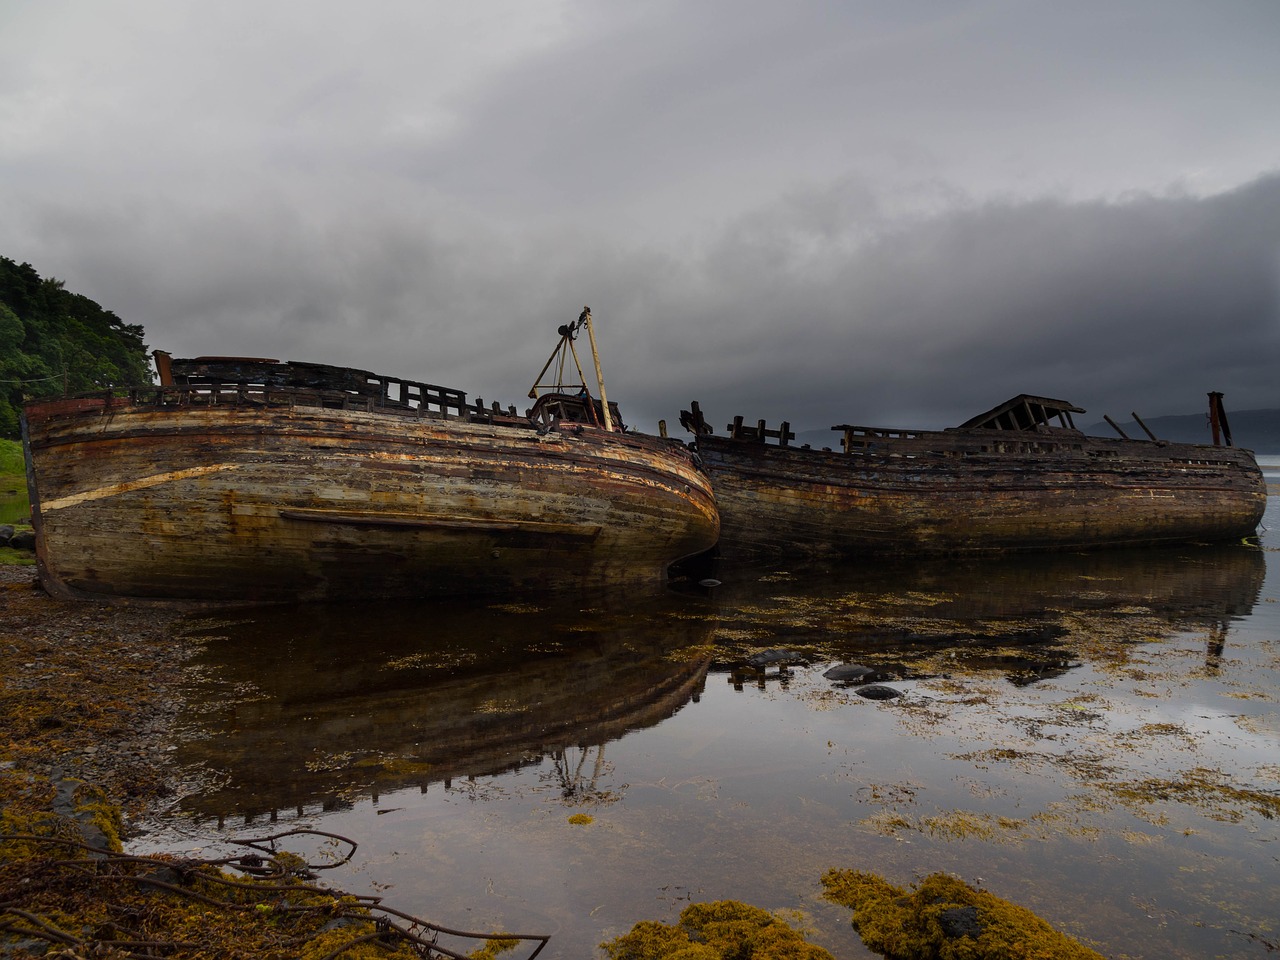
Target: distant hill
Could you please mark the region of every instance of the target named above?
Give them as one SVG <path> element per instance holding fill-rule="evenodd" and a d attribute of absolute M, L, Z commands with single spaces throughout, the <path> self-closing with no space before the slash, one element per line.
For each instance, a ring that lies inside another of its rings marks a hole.
<path fill-rule="evenodd" d="M 1234 445 L 1267 454 L 1280 453 L 1280 410 L 1267 409 L 1263 410 L 1226 411 Z M 1142 421 L 1158 439 L 1177 442 L 1213 443 L 1207 413 L 1178 416 L 1144 417 Z M 1130 438 L 1146 440 L 1146 434 L 1136 421 L 1115 421 Z M 1100 436 L 1116 436 L 1115 430 L 1103 420 L 1083 429 L 1086 434 Z"/>

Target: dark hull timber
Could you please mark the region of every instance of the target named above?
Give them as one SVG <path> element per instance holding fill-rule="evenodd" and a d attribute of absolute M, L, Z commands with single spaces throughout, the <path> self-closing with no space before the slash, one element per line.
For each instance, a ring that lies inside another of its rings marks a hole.
<path fill-rule="evenodd" d="M 661 581 L 669 564 L 714 546 L 719 520 L 707 479 L 690 451 L 678 442 L 552 418 L 536 420 L 465 403 L 465 394 L 391 380 L 399 394 L 389 396 L 386 379 L 346 370 L 271 362 L 269 378 L 205 364 L 204 375 L 178 384 L 104 395 L 29 403 L 23 421 L 40 579 L 53 595 L 266 601 L 338 598 L 447 596 Z M 275 371 L 352 373 L 357 389 L 334 389 L 333 379 L 299 387 Z"/>
<path fill-rule="evenodd" d="M 819 557 L 898 557 L 1133 546 L 1237 539 L 1255 534 L 1266 505 L 1266 485 L 1251 451 L 1233 447 L 1089 437 L 1072 426 L 1049 426 L 1053 417 L 1082 411 L 1060 401 L 1022 396 L 957 428 L 940 431 L 902 431 L 840 425 L 842 452 L 793 447 L 787 423 L 778 430 L 731 424 L 728 438 L 709 433 L 697 407 L 682 420 L 698 434 L 696 446 L 712 481 L 721 517 L 720 554 L 727 558 L 753 559 L 783 555 Z M 1028 405 L 1037 415 L 1010 419 L 1007 411 Z"/>

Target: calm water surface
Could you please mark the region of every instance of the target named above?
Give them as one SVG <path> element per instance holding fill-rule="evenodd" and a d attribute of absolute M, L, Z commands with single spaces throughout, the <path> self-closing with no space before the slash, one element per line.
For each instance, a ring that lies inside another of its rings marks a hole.
<path fill-rule="evenodd" d="M 943 870 L 1021 904 L 1110 957 L 1265 957 L 1280 940 L 1280 487 L 1280 458 L 1264 458 L 1272 491 L 1261 544 L 878 567 L 721 569 L 719 588 L 464 607 L 433 605 L 245 610 L 191 623 L 191 635 L 207 640 L 194 667 L 179 762 L 204 776 L 207 789 L 185 798 L 139 847 L 216 851 L 221 840 L 308 825 L 359 841 L 353 861 L 323 875 L 326 882 L 451 927 L 552 934 L 543 957 L 596 958 L 598 944 L 645 919 L 673 921 L 689 902 L 729 898 L 784 911 L 838 957 L 872 957 L 850 928 L 848 910 L 822 901 L 819 876 L 830 867 L 871 870 L 902 886 Z M 876 701 L 822 675 L 836 664 L 862 664 L 902 697 Z M 785 649 L 805 658 L 787 671 L 745 669 L 744 659 L 764 649 Z"/>

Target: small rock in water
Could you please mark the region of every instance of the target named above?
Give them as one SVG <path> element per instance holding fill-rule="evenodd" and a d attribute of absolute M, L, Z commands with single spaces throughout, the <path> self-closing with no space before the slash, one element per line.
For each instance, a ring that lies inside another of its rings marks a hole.
<path fill-rule="evenodd" d="M 856 689 L 858 695 L 868 699 L 877 700 L 885 700 L 897 698 L 903 696 L 902 692 L 887 686 L 876 684 L 866 686 Z"/>
<path fill-rule="evenodd" d="M 949 939 L 958 939 L 964 937 L 968 937 L 976 940 L 983 934 L 983 927 L 977 907 L 973 905 L 947 908 L 938 915 L 938 923 L 943 935 Z"/>
<path fill-rule="evenodd" d="M 754 654 L 746 659 L 746 664 L 751 667 L 760 668 L 776 664 L 782 665 L 793 664 L 802 664 L 806 662 L 804 657 L 797 652 L 783 649 L 771 649 Z"/>
<path fill-rule="evenodd" d="M 699 581 L 699 586 L 710 588 L 721 586 L 721 581 L 710 578 Z"/>
<path fill-rule="evenodd" d="M 835 681 L 854 681 L 865 680 L 876 672 L 871 667 L 855 664 L 841 664 L 830 668 L 823 674 L 824 678 Z"/>

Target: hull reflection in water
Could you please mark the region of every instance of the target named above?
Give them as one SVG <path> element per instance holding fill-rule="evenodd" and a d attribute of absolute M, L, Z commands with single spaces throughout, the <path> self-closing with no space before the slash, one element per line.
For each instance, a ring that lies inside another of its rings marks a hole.
<path fill-rule="evenodd" d="M 1258 601 L 1266 573 L 1265 552 L 1245 543 L 1096 552 L 1037 554 L 1001 558 L 904 561 L 896 564 L 798 565 L 768 572 L 763 567 L 722 564 L 716 575 L 724 580 L 714 591 L 722 627 L 752 637 L 769 627 L 772 646 L 789 646 L 814 662 L 865 663 L 878 669 L 867 681 L 924 678 L 923 670 L 944 667 L 1002 670 L 1017 684 L 1061 674 L 1079 663 L 1086 645 L 1090 658 L 1123 656 L 1126 643 L 1150 640 L 1186 630 L 1206 630 L 1207 666 L 1222 652 L 1231 620 L 1249 615 Z M 716 666 L 729 668 L 739 680 L 753 680 L 752 671 L 738 668 L 750 649 L 720 648 Z"/>
<path fill-rule="evenodd" d="M 257 609 L 195 626 L 192 636 L 206 638 L 188 700 L 178 764 L 212 771 L 222 782 L 182 803 L 196 817 L 255 816 L 314 805 L 333 807 L 394 789 L 504 772 L 552 758 L 566 796 L 587 788 L 567 757 L 667 718 L 701 693 L 710 659 L 711 618 L 687 615 L 690 599 L 634 591 L 609 606 L 600 598 L 555 599 L 545 605 L 396 605 Z"/>

